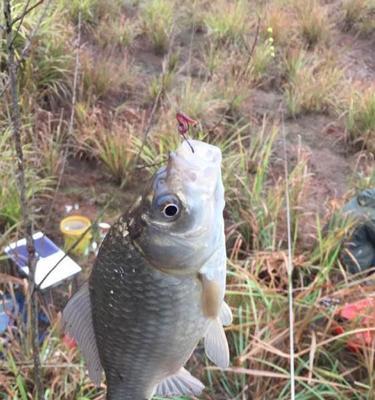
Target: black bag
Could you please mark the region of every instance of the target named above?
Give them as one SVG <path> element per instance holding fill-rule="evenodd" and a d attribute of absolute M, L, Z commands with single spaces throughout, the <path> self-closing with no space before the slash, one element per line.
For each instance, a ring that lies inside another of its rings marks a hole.
<path fill-rule="evenodd" d="M 342 262 L 348 271 L 353 274 L 363 271 L 375 266 L 375 188 L 369 189 L 362 192 L 345 205 L 343 211 L 346 216 L 355 220 L 355 226 L 352 235 L 344 241 L 340 256 Z"/>

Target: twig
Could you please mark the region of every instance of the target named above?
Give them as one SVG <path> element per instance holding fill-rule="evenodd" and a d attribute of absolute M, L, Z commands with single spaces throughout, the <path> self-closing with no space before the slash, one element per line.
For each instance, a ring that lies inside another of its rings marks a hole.
<path fill-rule="evenodd" d="M 40 0 L 32 6 L 31 7 L 27 9 L 27 7 L 30 2 L 30 0 L 28 0 L 23 12 L 22 11 L 21 15 L 13 19 L 12 24 L 13 25 L 17 22 L 21 20 L 21 24 L 26 15 L 28 14 L 37 7 L 44 2 L 44 0 Z"/>
<path fill-rule="evenodd" d="M 16 177 L 18 186 L 23 224 L 25 229 L 25 233 L 28 255 L 29 280 L 28 293 L 28 304 L 30 308 L 29 318 L 31 330 L 31 337 L 33 353 L 34 373 L 35 398 L 39 400 L 43 400 L 43 392 L 41 372 L 41 366 L 39 350 L 38 309 L 38 304 L 37 295 L 34 291 L 36 258 L 35 249 L 33 238 L 33 231 L 32 220 L 26 197 L 26 188 L 24 164 L 24 159 L 21 136 L 21 118 L 17 80 L 17 70 L 15 58 L 15 51 L 13 43 L 13 29 L 14 21 L 12 21 L 10 0 L 4 0 L 3 7 L 6 26 L 7 58 L 7 63 L 11 93 L 11 128 L 15 146 L 17 167 Z"/>
<path fill-rule="evenodd" d="M 293 286 L 292 275 L 293 271 L 292 258 L 292 249 L 291 226 L 290 208 L 289 189 L 288 164 L 287 157 L 286 139 L 285 130 L 284 117 L 282 113 L 281 117 L 283 141 L 284 161 L 285 185 L 286 210 L 287 222 L 288 253 L 287 267 L 288 277 L 288 292 L 289 314 L 289 330 L 290 352 L 290 373 L 291 395 L 291 400 L 295 400 L 295 362 L 294 339 L 294 320 L 293 297 Z"/>
<path fill-rule="evenodd" d="M 15 33 L 14 33 L 13 37 L 12 44 L 14 44 L 14 42 L 19 33 L 19 31 L 22 25 L 24 19 L 27 14 L 26 10 L 27 10 L 31 1 L 32 0 L 27 0 L 27 1 L 24 6 L 24 8 L 19 19 L 20 19 L 20 23 L 19 23 Z M 12 23 L 13 27 L 15 23 L 17 21 L 14 19 Z"/>
<path fill-rule="evenodd" d="M 244 68 L 242 68 L 235 81 L 235 87 L 238 85 L 246 73 L 255 51 L 258 40 L 260 29 L 260 17 L 258 17 L 258 19 L 257 26 L 253 43 L 247 60 L 245 64 Z M 221 124 L 227 114 L 232 107 L 237 96 L 238 95 L 234 94 L 231 100 L 219 119 L 208 131 L 208 133 L 213 133 L 217 127 Z"/>

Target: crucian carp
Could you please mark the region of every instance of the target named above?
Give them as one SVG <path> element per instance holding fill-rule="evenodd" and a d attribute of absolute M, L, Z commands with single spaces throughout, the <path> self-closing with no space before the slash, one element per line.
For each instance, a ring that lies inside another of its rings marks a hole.
<path fill-rule="evenodd" d="M 99 385 L 104 371 L 107 381 L 107 400 L 148 400 L 154 395 L 165 397 L 183 395 L 199 395 L 205 387 L 183 367 L 202 338 L 208 358 L 220 368 L 226 368 L 229 363 L 229 350 L 223 326 L 231 324 L 232 318 L 230 309 L 224 301 L 226 274 L 226 255 L 223 214 L 224 202 L 224 191 L 221 174 L 221 151 L 215 146 L 199 141 L 192 140 L 190 144 L 183 142 L 178 149 L 170 154 L 168 163 L 155 174 L 151 182 L 134 206 L 113 225 L 101 246 L 89 280 L 69 301 L 63 312 L 63 320 L 66 331 L 75 338 L 86 362 L 90 378 Z"/>

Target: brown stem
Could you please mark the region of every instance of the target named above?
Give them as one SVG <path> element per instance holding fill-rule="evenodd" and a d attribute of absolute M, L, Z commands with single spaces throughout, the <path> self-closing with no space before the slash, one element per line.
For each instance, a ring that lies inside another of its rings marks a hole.
<path fill-rule="evenodd" d="M 34 374 L 35 399 L 39 400 L 43 400 L 43 389 L 42 385 L 38 335 L 38 303 L 37 294 L 34 290 L 35 280 L 34 282 L 35 274 L 36 259 L 35 248 L 33 238 L 33 231 L 32 220 L 27 202 L 25 177 L 24 158 L 21 137 L 21 116 L 19 104 L 19 97 L 17 83 L 17 68 L 15 58 L 15 52 L 13 44 L 13 29 L 14 21 L 12 21 L 11 8 L 10 0 L 4 0 L 3 4 L 3 8 L 6 26 L 7 56 L 7 63 L 9 78 L 11 105 L 11 109 L 10 124 L 15 147 L 17 168 L 16 169 L 16 177 L 19 193 L 23 224 L 25 230 L 25 234 L 28 253 L 29 283 L 27 301 L 30 308 L 30 315 L 29 315 L 31 338 L 33 352 Z"/>

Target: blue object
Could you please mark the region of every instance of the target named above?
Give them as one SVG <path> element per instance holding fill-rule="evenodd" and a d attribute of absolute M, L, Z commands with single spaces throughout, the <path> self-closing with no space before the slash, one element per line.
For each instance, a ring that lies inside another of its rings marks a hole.
<path fill-rule="evenodd" d="M 12 299 L 8 297 L 3 298 L 5 299 L 0 299 L 0 334 L 4 333 L 6 330 L 10 322 L 10 319 L 9 314 L 13 312 L 14 308 L 14 305 Z"/>
<path fill-rule="evenodd" d="M 44 236 L 34 239 L 34 244 L 36 252 L 36 256 L 39 258 L 41 257 L 46 258 L 59 251 L 59 249 L 48 237 L 44 235 Z M 28 256 L 27 248 L 26 243 L 13 248 L 7 248 L 5 251 L 20 268 L 23 268 L 27 266 Z"/>
<path fill-rule="evenodd" d="M 42 232 L 36 232 L 33 235 L 37 260 L 34 273 L 34 279 L 40 290 L 55 286 L 67 279 L 69 279 L 81 271 L 81 267 L 73 260 L 51 240 Z M 25 237 L 13 243 L 10 243 L 4 250 L 7 255 L 13 260 L 23 275 L 29 275 L 28 262 L 28 251 Z"/>

